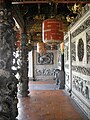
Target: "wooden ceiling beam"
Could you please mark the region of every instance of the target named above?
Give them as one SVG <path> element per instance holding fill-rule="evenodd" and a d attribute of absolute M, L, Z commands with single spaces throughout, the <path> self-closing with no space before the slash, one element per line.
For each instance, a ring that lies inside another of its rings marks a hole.
<path fill-rule="evenodd" d="M 65 4 L 70 3 L 83 3 L 81 4 L 86 3 L 90 3 L 89 0 L 88 1 L 82 0 L 83 1 L 77 0 L 31 0 L 33 1 L 29 0 L 31 1 L 24 1 L 20 2 L 22 1 L 17 2 L 15 1 L 11 3 L 14 4 L 27 4 L 40 3 L 47 3 L 51 2 L 58 3 L 67 3 Z"/>

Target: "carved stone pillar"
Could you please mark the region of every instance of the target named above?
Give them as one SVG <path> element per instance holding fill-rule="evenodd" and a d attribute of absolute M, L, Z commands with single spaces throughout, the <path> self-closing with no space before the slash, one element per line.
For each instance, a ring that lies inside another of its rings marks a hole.
<path fill-rule="evenodd" d="M 18 100 L 17 99 L 17 84 L 18 82 L 16 78 L 15 79 L 15 74 L 13 70 L 11 69 L 13 65 L 13 51 L 15 51 L 15 44 L 14 44 L 16 39 L 15 34 L 15 32 L 13 28 L 14 28 L 15 24 L 15 23 L 12 17 L 11 12 L 7 9 L 5 7 L 6 5 L 4 4 L 3 6 L 3 0 L 1 0 L 2 6 L 0 3 L 0 120 L 15 120 L 16 117 L 18 113 L 17 104 Z"/>
<path fill-rule="evenodd" d="M 22 61 L 21 66 L 21 73 L 20 77 L 21 75 L 20 82 L 19 86 L 20 85 L 19 87 L 20 89 L 19 93 L 20 93 L 22 97 L 24 97 L 28 96 L 29 91 L 28 90 L 28 80 L 29 82 L 28 73 L 28 52 L 27 39 L 27 35 L 24 33 L 22 33 L 21 36 L 21 59 L 22 57 L 21 63 Z"/>

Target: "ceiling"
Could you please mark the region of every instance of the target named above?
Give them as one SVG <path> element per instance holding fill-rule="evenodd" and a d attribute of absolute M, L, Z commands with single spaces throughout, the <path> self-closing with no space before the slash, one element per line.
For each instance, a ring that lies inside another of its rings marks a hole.
<path fill-rule="evenodd" d="M 31 1 L 29 0 L 13 0 L 12 4 L 15 9 L 16 7 L 17 12 L 22 16 L 24 23 L 24 29 L 32 36 L 34 40 L 39 39 L 41 39 L 41 33 L 42 25 L 42 21 L 53 16 L 54 17 L 58 19 L 61 19 L 67 27 L 72 22 L 67 22 L 66 16 L 67 18 L 68 14 L 69 16 L 73 16 L 74 18 L 79 14 L 77 13 L 73 13 L 71 9 L 71 8 L 78 0 L 75 1 L 75 0 L 70 1 L 72 0 L 35 0 L 37 1 L 33 0 Z M 81 2 L 79 1 L 80 4 L 82 4 L 82 8 L 86 3 L 82 1 Z M 16 12 L 14 9 L 14 13 Z M 17 8 L 18 6 L 18 10 Z"/>

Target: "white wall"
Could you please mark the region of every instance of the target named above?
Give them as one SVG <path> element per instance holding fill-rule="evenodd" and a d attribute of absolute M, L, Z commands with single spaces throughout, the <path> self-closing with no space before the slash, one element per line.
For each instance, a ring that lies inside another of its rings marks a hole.
<path fill-rule="evenodd" d="M 65 36 L 64 38 L 65 48 L 65 82 L 65 88 L 67 92 L 71 95 L 72 99 L 76 102 L 86 115 L 90 120 L 90 4 L 89 4 L 85 6 L 82 13 L 83 13 L 82 16 L 77 17 L 77 20 L 75 20 L 75 24 L 74 22 L 70 27 L 69 30 Z M 71 94 L 70 92 L 71 90 Z"/>

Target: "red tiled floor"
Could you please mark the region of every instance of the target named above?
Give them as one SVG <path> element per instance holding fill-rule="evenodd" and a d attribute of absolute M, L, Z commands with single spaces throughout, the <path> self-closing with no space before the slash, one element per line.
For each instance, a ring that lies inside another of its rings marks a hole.
<path fill-rule="evenodd" d="M 71 96 L 68 96 L 64 90 L 31 90 L 30 95 L 29 97 L 23 98 L 20 97 L 18 98 L 19 100 L 18 108 L 19 114 L 17 118 L 19 119 L 17 120 L 87 120 L 87 119 L 82 113 L 76 106 L 75 104 L 70 97 Z M 32 83 L 33 85 L 33 82 Z M 40 82 L 39 83 L 40 85 Z"/>

